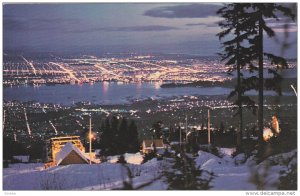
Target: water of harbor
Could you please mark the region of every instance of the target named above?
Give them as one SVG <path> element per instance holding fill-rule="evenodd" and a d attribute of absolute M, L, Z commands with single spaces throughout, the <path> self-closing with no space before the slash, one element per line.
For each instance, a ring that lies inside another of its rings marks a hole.
<path fill-rule="evenodd" d="M 97 82 L 99 83 L 90 84 L 86 83 L 81 85 L 71 85 L 67 84 L 63 85 L 56 85 L 52 86 L 42 85 L 37 87 L 29 86 L 21 86 L 5 87 L 3 90 L 3 96 L 5 101 L 11 101 L 15 100 L 24 102 L 25 101 L 37 101 L 43 103 L 53 103 L 57 104 L 68 105 L 80 102 L 90 102 L 94 104 L 112 105 L 117 104 L 127 104 L 135 101 L 149 99 L 161 99 L 174 97 L 191 96 L 216 96 L 214 95 L 227 96 L 233 89 L 221 87 L 193 87 L 171 88 L 160 88 L 161 83 L 156 82 L 154 83 L 132 83 L 126 84 L 114 82 Z M 264 95 L 276 95 L 276 92 L 266 91 Z M 283 95 L 292 96 L 294 92 L 285 92 Z M 247 93 L 254 96 L 257 92 L 254 91 Z"/>

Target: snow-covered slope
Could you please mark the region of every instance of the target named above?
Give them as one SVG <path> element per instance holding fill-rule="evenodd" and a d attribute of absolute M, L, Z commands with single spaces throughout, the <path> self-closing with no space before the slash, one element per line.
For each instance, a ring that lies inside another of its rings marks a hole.
<path fill-rule="evenodd" d="M 241 163 L 244 156 L 245 155 L 241 154 L 232 159 L 230 156 L 225 156 L 221 158 L 209 153 L 201 151 L 198 152 L 199 156 L 195 160 L 196 164 L 200 169 L 212 172 L 217 176 L 214 179 L 211 183 L 212 189 L 217 190 L 256 190 L 257 188 L 256 184 L 251 180 L 255 174 L 266 175 L 265 179 L 263 179 L 265 182 L 264 189 L 271 190 L 276 190 L 278 185 L 278 181 L 280 176 L 280 171 L 285 171 L 287 168 L 287 162 L 289 162 L 291 158 L 296 151 L 294 151 L 273 156 L 270 157 L 266 160 L 258 165 L 256 166 L 252 156 L 242 164 Z"/>
<path fill-rule="evenodd" d="M 12 164 L 9 168 L 5 168 L 3 172 L 3 184 L 4 190 L 69 190 L 73 189 L 88 190 L 100 190 L 121 188 L 123 185 L 123 181 L 128 181 L 127 169 L 120 164 L 115 164 L 109 162 L 105 163 L 88 165 L 90 164 L 78 164 L 62 166 L 57 166 L 46 169 L 43 169 L 43 165 L 39 164 Z M 132 173 L 134 186 L 138 186 L 149 182 L 156 178 L 156 182 L 142 189 L 165 189 L 166 187 L 163 182 L 159 182 L 158 178 L 163 168 L 161 162 L 154 159 L 142 165 L 126 164 Z"/>
<path fill-rule="evenodd" d="M 127 167 L 133 176 L 132 180 L 134 189 L 138 187 L 143 190 L 165 190 L 169 187 L 163 174 L 172 167 L 167 159 L 160 161 L 153 159 L 143 164 L 138 164 L 141 156 L 137 154 L 125 155 L 127 161 L 136 164 L 126 164 L 127 168 L 120 164 L 112 163 L 108 162 L 104 163 L 90 165 L 84 164 L 60 166 L 44 169 L 42 164 L 12 164 L 7 168 L 3 168 L 3 190 L 94 190 L 117 189 L 123 187 L 123 181 L 129 181 Z M 198 155 L 195 159 L 196 166 L 203 170 L 209 171 L 214 173 L 215 177 L 210 184 L 213 190 L 256 190 L 257 186 L 249 180 L 256 174 L 265 174 L 265 183 L 264 188 L 269 190 L 273 189 L 277 189 L 277 185 L 280 172 L 286 170 L 288 163 L 297 161 L 296 158 L 293 158 L 296 151 L 273 156 L 256 166 L 251 156 L 248 160 L 242 160 L 246 157 L 242 154 L 233 158 L 230 156 L 225 156 L 221 158 L 207 152 L 199 151 Z M 146 187 L 141 185 L 147 184 Z"/>

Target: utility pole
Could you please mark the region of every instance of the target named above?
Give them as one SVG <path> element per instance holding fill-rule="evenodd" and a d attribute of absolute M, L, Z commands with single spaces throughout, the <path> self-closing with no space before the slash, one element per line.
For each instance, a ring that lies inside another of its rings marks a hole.
<path fill-rule="evenodd" d="M 4 132 L 5 119 L 5 110 L 3 110 L 3 129 L 2 127 L 3 131 Z"/>
<path fill-rule="evenodd" d="M 208 131 L 208 144 L 211 144 L 210 131 L 210 110 L 208 107 L 208 127 L 207 125 Z"/>
<path fill-rule="evenodd" d="M 188 115 L 186 115 L 186 123 L 185 127 L 186 131 L 186 145 L 188 141 L 188 134 L 187 125 Z"/>
<path fill-rule="evenodd" d="M 181 123 L 179 123 L 180 137 L 180 149 L 181 147 L 182 136 L 181 127 Z"/>
<path fill-rule="evenodd" d="M 27 128 L 28 132 L 28 133 L 31 137 L 31 131 L 28 120 L 25 107 L 24 108 L 24 114 Z"/>
<path fill-rule="evenodd" d="M 89 164 L 91 164 L 91 160 L 92 156 L 91 158 L 92 143 L 92 135 L 91 120 L 91 114 L 90 116 L 89 125 L 90 123 L 89 130 L 89 153 L 90 159 Z"/>

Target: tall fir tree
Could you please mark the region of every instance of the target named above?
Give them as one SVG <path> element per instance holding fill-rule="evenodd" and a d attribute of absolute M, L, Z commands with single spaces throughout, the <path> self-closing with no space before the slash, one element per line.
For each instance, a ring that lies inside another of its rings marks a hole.
<path fill-rule="evenodd" d="M 122 154 L 126 152 L 138 152 L 139 148 L 138 131 L 134 121 L 132 120 L 130 124 L 128 126 L 128 121 L 126 118 L 122 118 L 121 121 L 116 117 L 114 115 L 111 120 L 107 117 L 101 124 L 100 131 L 101 131 L 100 142 L 102 150 L 104 155 L 111 155 Z"/>
<path fill-rule="evenodd" d="M 213 179 L 215 177 L 213 173 L 209 172 L 207 172 L 196 167 L 194 159 L 190 157 L 181 149 L 179 154 L 174 157 L 174 163 L 172 167 L 173 168 L 168 169 L 165 174 L 167 178 L 169 186 L 168 187 L 169 190 L 207 190 L 211 188 L 210 183 Z"/>
<path fill-rule="evenodd" d="M 111 120 L 111 133 L 112 137 L 111 141 L 112 140 L 110 144 L 111 148 L 111 153 L 114 154 L 118 154 L 119 150 L 119 141 L 118 143 L 119 135 L 119 121 L 117 117 L 115 116 L 113 116 Z"/>
<path fill-rule="evenodd" d="M 268 37 L 275 37 L 275 32 L 267 25 L 266 20 L 272 18 L 277 20 L 281 20 L 277 16 L 278 12 L 280 12 L 286 17 L 294 19 L 294 15 L 290 9 L 280 4 L 272 3 L 248 3 L 241 5 L 243 8 L 240 16 L 239 25 L 235 26 L 225 25 L 223 26 L 228 28 L 227 31 L 221 32 L 219 36 L 226 35 L 232 30 L 236 30 L 237 26 L 241 27 L 244 32 L 245 30 L 245 37 L 242 36 L 243 41 L 246 41 L 248 46 L 247 49 L 238 54 L 246 54 L 246 61 L 245 61 L 250 72 L 258 71 L 258 76 L 252 76 L 246 79 L 242 79 L 242 83 L 240 85 L 242 93 L 248 90 L 254 89 L 258 90 L 258 122 L 259 140 L 261 144 L 263 140 L 263 105 L 264 97 L 263 95 L 264 87 L 268 89 L 275 90 L 280 96 L 281 94 L 280 83 L 282 79 L 277 71 L 283 68 L 287 68 L 287 63 L 285 59 L 270 53 L 266 53 L 264 50 L 264 31 Z M 265 79 L 263 74 L 264 66 L 264 56 L 268 59 L 274 67 L 269 69 L 269 72 L 273 74 L 274 77 L 270 79 Z M 235 19 L 229 15 L 229 21 Z M 226 5 L 223 9 L 224 13 L 226 13 Z M 227 15 L 222 15 L 226 18 Z"/>
<path fill-rule="evenodd" d="M 123 117 L 120 124 L 118 132 L 118 136 L 117 140 L 118 146 L 118 153 L 122 154 L 128 151 L 129 138 L 131 137 L 128 132 L 128 126 L 127 119 L 124 117 Z"/>
<path fill-rule="evenodd" d="M 160 139 L 162 135 L 162 132 L 163 122 L 160 120 L 158 121 L 154 123 L 153 122 L 152 129 L 154 138 L 159 139 Z"/>
<path fill-rule="evenodd" d="M 229 73 L 236 71 L 237 79 L 237 84 L 233 90 L 228 97 L 232 97 L 237 94 L 237 98 L 234 104 L 238 106 L 238 110 L 237 115 L 239 115 L 239 129 L 237 133 L 237 145 L 240 146 L 241 145 L 243 126 L 243 109 L 242 111 L 243 104 L 253 107 L 254 103 L 249 97 L 244 95 L 244 92 L 242 86 L 242 77 L 243 75 L 241 71 L 251 60 L 248 55 L 249 48 L 243 45 L 244 40 L 248 38 L 251 34 L 251 31 L 249 31 L 248 26 L 244 25 L 249 19 L 247 15 L 244 11 L 246 4 L 236 3 L 226 5 L 222 8 L 217 11 L 217 15 L 218 14 L 225 19 L 218 24 L 223 30 L 217 34 L 220 40 L 224 40 L 225 37 L 234 37 L 230 40 L 223 41 L 224 52 L 220 54 L 222 61 L 227 60 L 226 65 L 230 66 L 228 72 Z"/>
<path fill-rule="evenodd" d="M 106 155 L 108 154 L 110 150 L 110 146 L 112 135 L 111 136 L 110 126 L 110 122 L 108 117 L 103 121 L 102 122 L 101 127 L 100 132 L 101 130 L 100 142 L 102 149 L 103 153 Z"/>
<path fill-rule="evenodd" d="M 128 152 L 135 153 L 133 152 L 138 152 L 139 150 L 139 145 L 138 134 L 138 130 L 136 125 L 134 121 L 132 120 L 128 128 L 128 134 L 129 138 L 128 143 Z"/>
<path fill-rule="evenodd" d="M 294 17 L 295 17 L 290 8 L 284 7 L 283 5 L 274 3 L 252 3 L 249 7 L 247 11 L 248 15 L 251 21 L 246 24 L 256 30 L 256 34 L 253 38 L 249 39 L 251 46 L 251 55 L 254 60 L 258 60 L 258 95 L 258 120 L 259 140 L 261 144 L 263 140 L 263 130 L 264 126 L 263 119 L 264 108 L 263 110 L 264 94 L 264 88 L 275 90 L 280 96 L 281 94 L 280 84 L 283 78 L 278 74 L 278 70 L 289 67 L 286 61 L 283 57 L 277 56 L 273 54 L 265 52 L 264 47 L 264 32 L 269 37 L 274 37 L 275 33 L 273 29 L 267 24 L 266 20 L 271 18 L 273 19 L 280 20 L 278 16 L 279 12 L 286 17 L 291 17 L 294 21 Z M 264 56 L 272 63 L 273 67 L 268 69 L 271 74 L 273 74 L 273 78 L 265 80 L 264 75 Z"/>

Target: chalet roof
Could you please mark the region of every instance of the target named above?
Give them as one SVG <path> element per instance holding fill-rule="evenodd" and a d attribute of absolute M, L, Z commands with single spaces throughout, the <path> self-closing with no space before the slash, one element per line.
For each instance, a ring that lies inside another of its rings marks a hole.
<path fill-rule="evenodd" d="M 154 145 L 156 148 L 160 148 L 164 147 L 164 144 L 162 139 L 153 139 L 155 140 L 149 139 L 151 140 L 143 140 L 143 146 L 146 148 L 152 148 Z"/>
<path fill-rule="evenodd" d="M 89 161 L 85 154 L 76 147 L 70 142 L 69 142 L 64 145 L 64 146 L 61 150 L 61 151 L 56 154 L 56 164 L 59 165 L 69 154 L 73 152 L 81 158 L 84 162 L 88 163 Z"/>

